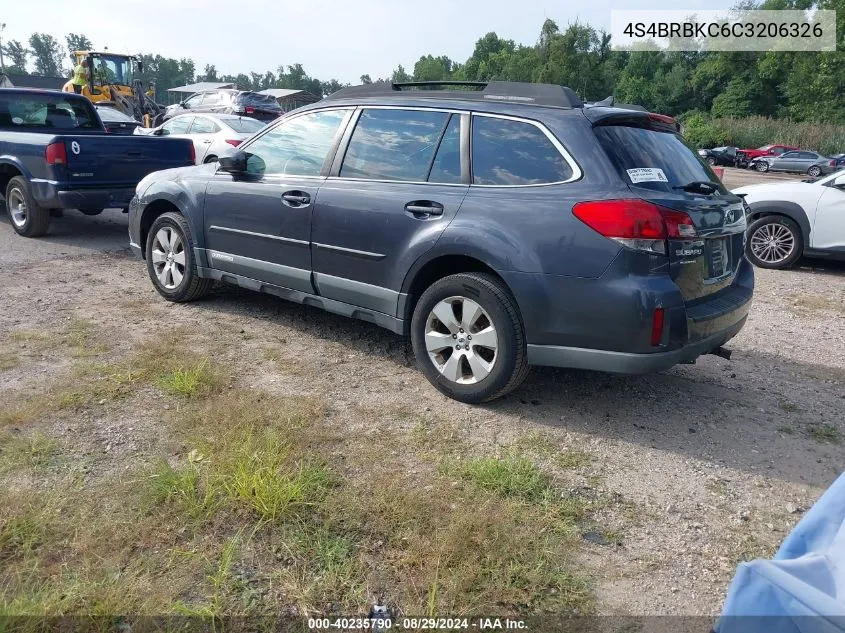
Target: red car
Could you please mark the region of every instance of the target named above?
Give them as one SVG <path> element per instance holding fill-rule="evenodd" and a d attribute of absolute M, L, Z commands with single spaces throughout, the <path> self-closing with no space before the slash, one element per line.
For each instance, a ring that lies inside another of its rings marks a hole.
<path fill-rule="evenodd" d="M 744 154 L 747 161 L 764 156 L 778 156 L 787 151 L 798 150 L 798 147 L 774 144 L 772 145 L 767 145 L 754 149 L 745 149 L 739 150 Z"/>

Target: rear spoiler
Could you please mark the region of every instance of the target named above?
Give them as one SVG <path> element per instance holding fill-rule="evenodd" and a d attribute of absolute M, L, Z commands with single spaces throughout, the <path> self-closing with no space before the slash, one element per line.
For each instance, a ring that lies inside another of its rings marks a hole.
<path fill-rule="evenodd" d="M 652 129 L 656 131 L 678 133 L 682 130 L 677 120 L 670 116 L 656 113 L 651 113 L 643 109 L 636 110 L 617 107 L 596 106 L 582 109 L 584 114 L 594 127 L 604 125 L 625 125 Z"/>

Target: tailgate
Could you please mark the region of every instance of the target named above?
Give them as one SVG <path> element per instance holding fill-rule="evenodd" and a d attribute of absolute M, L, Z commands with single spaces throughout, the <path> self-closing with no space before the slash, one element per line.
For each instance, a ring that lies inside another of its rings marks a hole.
<path fill-rule="evenodd" d="M 684 233 L 667 241 L 670 276 L 679 288 L 686 302 L 694 302 L 724 289 L 732 283 L 744 254 L 744 237 L 746 226 L 743 200 L 726 190 L 707 164 L 673 130 L 653 121 L 648 115 L 639 114 L 605 118 L 595 124 L 594 131 L 604 150 L 628 185 L 633 197 L 648 201 L 663 208 L 681 212 L 690 218 L 695 229 L 686 226 Z M 704 183 L 704 188 L 688 186 L 694 183 Z"/>
<path fill-rule="evenodd" d="M 66 149 L 68 181 L 74 185 L 95 187 L 112 186 L 134 186 L 145 176 L 154 171 L 194 164 L 192 141 L 185 139 L 171 139 L 136 135 L 128 136 L 103 134 L 97 135 L 63 136 Z"/>

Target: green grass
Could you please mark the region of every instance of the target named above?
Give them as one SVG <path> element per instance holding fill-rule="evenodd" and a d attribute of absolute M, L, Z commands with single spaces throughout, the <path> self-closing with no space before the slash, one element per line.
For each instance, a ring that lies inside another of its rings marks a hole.
<path fill-rule="evenodd" d="M 219 376 L 213 369 L 209 361 L 205 359 L 189 367 L 179 367 L 156 376 L 155 383 L 158 387 L 170 394 L 188 398 L 194 398 L 207 396 L 219 386 Z"/>
<path fill-rule="evenodd" d="M 812 424 L 807 427 L 807 431 L 812 438 L 818 442 L 823 443 L 838 444 L 842 443 L 844 437 L 842 432 L 838 428 L 828 424 L 819 423 L 817 424 Z"/>
<path fill-rule="evenodd" d="M 45 517 L 33 509 L 27 509 L 23 513 L 0 520 L 0 562 L 8 559 L 20 557 L 30 554 L 43 542 L 46 534 Z"/>
<path fill-rule="evenodd" d="M 460 476 L 482 490 L 507 498 L 516 498 L 528 501 L 537 501 L 546 497 L 550 490 L 547 477 L 527 458 L 514 454 L 509 454 L 502 457 L 482 457 L 463 461 L 458 468 Z"/>
<path fill-rule="evenodd" d="M 14 368 L 20 364 L 20 359 L 16 354 L 9 352 L 0 352 L 0 371 L 3 371 Z"/>
<path fill-rule="evenodd" d="M 578 448 L 563 448 L 551 437 L 546 434 L 536 432 L 523 436 L 512 445 L 516 451 L 527 452 L 545 459 L 562 469 L 575 470 L 586 467 L 593 461 L 593 457 L 588 453 Z"/>
<path fill-rule="evenodd" d="M 778 402 L 778 407 L 783 411 L 789 413 L 794 413 L 800 410 L 798 406 L 791 402 L 786 400 L 782 400 Z"/>
<path fill-rule="evenodd" d="M 46 436 L 38 430 L 27 435 L 13 434 L 7 432 L 0 435 L 0 472 L 12 472 L 16 470 L 31 469 L 39 469 L 54 463 L 59 454 L 59 444 L 56 439 Z"/>

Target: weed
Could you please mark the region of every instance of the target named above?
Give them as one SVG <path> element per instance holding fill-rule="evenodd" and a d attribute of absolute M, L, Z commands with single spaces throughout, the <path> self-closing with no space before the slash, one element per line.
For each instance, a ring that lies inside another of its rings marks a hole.
<path fill-rule="evenodd" d="M 47 436 L 37 431 L 25 436 L 6 434 L 0 436 L 0 455 L 2 455 L 2 462 L 0 462 L 0 472 L 7 472 L 22 468 L 38 469 L 53 463 L 58 453 L 58 442 L 53 438 Z"/>
<path fill-rule="evenodd" d="M 788 435 L 792 435 L 795 433 L 795 429 L 791 426 L 787 425 L 781 425 L 777 427 L 777 431 L 784 434 Z"/>
<path fill-rule="evenodd" d="M 188 398 L 194 398 L 206 396 L 213 392 L 220 385 L 220 376 L 211 368 L 209 360 L 205 359 L 194 365 L 187 367 L 179 367 L 156 376 L 155 384 L 162 389 L 171 394 Z"/>
<path fill-rule="evenodd" d="M 46 532 L 44 518 L 29 508 L 23 513 L 0 521 L 0 561 L 23 556 L 32 552 L 44 539 Z"/>
<path fill-rule="evenodd" d="M 496 494 L 503 497 L 519 498 L 528 501 L 535 501 L 543 499 L 549 490 L 549 484 L 547 479 L 534 464 L 527 458 L 512 453 L 501 457 L 483 457 L 467 460 L 460 464 L 459 472 L 462 477 L 484 491 Z"/>
<path fill-rule="evenodd" d="M 591 463 L 593 459 L 590 454 L 577 448 L 562 448 L 552 438 L 545 434 L 537 432 L 522 437 L 513 444 L 513 449 L 529 452 L 548 460 L 560 468 L 565 469 L 579 469 L 585 467 Z"/>
<path fill-rule="evenodd" d="M 780 400 L 777 406 L 783 411 L 789 413 L 794 413 L 800 410 L 798 406 L 791 402 L 786 400 Z"/>
<path fill-rule="evenodd" d="M 823 443 L 840 444 L 843 440 L 843 433 L 836 427 L 832 425 L 823 423 L 819 423 L 817 424 L 812 424 L 807 426 L 807 431 L 812 438 L 817 441 Z"/>
<path fill-rule="evenodd" d="M 0 371 L 4 371 L 15 367 L 19 365 L 20 361 L 19 357 L 15 354 L 10 352 L 0 352 Z"/>

